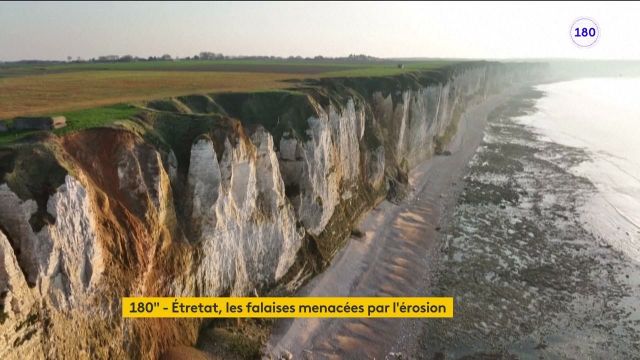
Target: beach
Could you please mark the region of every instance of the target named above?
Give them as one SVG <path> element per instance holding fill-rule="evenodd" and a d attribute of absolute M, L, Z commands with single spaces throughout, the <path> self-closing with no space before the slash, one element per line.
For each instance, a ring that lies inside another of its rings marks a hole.
<path fill-rule="evenodd" d="M 353 237 L 337 255 L 329 267 L 300 290 L 295 296 L 427 296 L 432 294 L 430 283 L 437 262 L 441 221 L 455 202 L 455 195 L 460 191 L 458 182 L 464 173 L 465 167 L 480 143 L 487 117 L 497 107 L 508 99 L 507 94 L 489 98 L 481 104 L 468 109 L 459 123 L 457 134 L 448 147 L 452 155 L 438 155 L 420 165 L 410 173 L 411 193 L 397 205 L 384 200 L 363 218 L 357 229 L 364 234 L 361 238 Z M 278 322 L 265 351 L 275 357 L 288 352 L 295 358 L 336 359 L 347 357 L 354 358 L 376 358 L 395 357 L 415 351 L 423 320 L 365 319 L 295 319 Z"/>
<path fill-rule="evenodd" d="M 633 237 L 612 222 L 614 212 L 608 207 L 594 207 L 594 200 L 605 197 L 595 179 L 591 180 L 581 169 L 592 167 L 597 160 L 588 148 L 563 144 L 553 130 L 566 124 L 556 124 L 543 130 L 545 117 L 559 112 L 549 112 L 547 97 L 552 95 L 546 85 L 528 90 L 491 114 L 483 142 L 468 167 L 464 180 L 464 188 L 449 222 L 442 235 L 442 257 L 433 287 L 438 295 L 455 296 L 456 316 L 451 320 L 435 320 L 426 322 L 421 339 L 421 350 L 414 354 L 419 358 L 512 359 L 637 358 L 640 348 L 640 314 L 638 310 L 640 266 L 631 251 L 625 251 Z M 616 231 L 608 232 L 600 223 L 615 227 Z M 591 220 L 594 212 L 600 215 L 598 221 Z M 562 106 L 577 106 L 565 101 Z M 573 136 L 581 132 L 574 129 Z"/>

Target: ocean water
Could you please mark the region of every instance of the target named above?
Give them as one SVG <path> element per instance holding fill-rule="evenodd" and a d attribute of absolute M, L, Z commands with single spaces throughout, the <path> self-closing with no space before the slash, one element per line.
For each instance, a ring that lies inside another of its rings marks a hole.
<path fill-rule="evenodd" d="M 580 208 L 581 220 L 588 229 L 615 248 L 623 252 L 633 259 L 640 261 L 640 78 L 593 78 L 540 85 L 535 88 L 545 94 L 535 102 L 535 111 L 514 120 L 533 128 L 546 139 L 559 144 L 584 149 L 591 158 L 568 170 L 573 173 L 586 178 L 595 185 L 597 192 Z"/>
<path fill-rule="evenodd" d="M 442 224 L 442 245 L 438 269 L 430 286 L 434 296 L 454 296 L 455 318 L 439 321 L 430 318 L 425 324 L 419 358 L 488 359 L 637 359 L 640 352 L 640 243 L 638 231 L 640 157 L 639 144 L 640 104 L 634 103 L 634 96 L 640 97 L 640 80 L 588 79 L 526 88 L 516 93 L 489 116 L 482 143 L 468 166 L 456 204 L 449 220 Z"/>

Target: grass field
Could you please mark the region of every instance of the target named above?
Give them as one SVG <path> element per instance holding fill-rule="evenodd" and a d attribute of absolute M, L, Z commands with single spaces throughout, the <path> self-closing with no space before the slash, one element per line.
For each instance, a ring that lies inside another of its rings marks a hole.
<path fill-rule="evenodd" d="M 245 60 L 183 61 L 153 61 L 101 63 L 69 63 L 36 65 L 38 64 L 10 64 L 0 65 L 0 77 L 53 74 L 82 71 L 177 71 L 258 72 L 269 73 L 302 74 L 318 74 L 345 71 L 360 71 L 366 68 L 377 72 L 381 69 L 392 70 L 397 68 L 398 61 L 389 60 L 378 62 L 342 62 L 295 60 L 290 61 L 276 60 Z M 407 68 L 413 68 L 430 67 L 440 63 L 451 63 L 447 61 L 415 61 L 407 64 Z"/>
<path fill-rule="evenodd" d="M 123 71 L 99 71 L 95 70 L 42 75 L 14 76 L 0 79 L 0 119 L 6 119 L 21 115 L 45 114 L 63 111 L 90 108 L 105 105 L 200 92 L 227 91 L 243 91 L 276 88 L 292 86 L 280 80 L 303 77 L 302 75 L 286 74 L 228 72 L 193 72 Z"/>
<path fill-rule="evenodd" d="M 123 103 L 196 93 L 202 93 L 252 91 L 293 87 L 292 81 L 307 78 L 334 77 L 368 77 L 390 75 L 406 72 L 440 67 L 452 63 L 447 61 L 408 62 L 404 68 L 398 68 L 397 61 L 359 63 L 267 60 L 263 61 L 243 60 L 221 60 L 217 61 L 162 61 L 115 63 L 79 63 L 44 65 L 0 64 L 0 120 L 25 115 L 53 115 L 69 111 L 87 109 Z"/>
<path fill-rule="evenodd" d="M 261 61 L 225 60 L 209 61 L 192 61 L 153 61 L 101 63 L 78 63 L 43 65 L 23 65 L 19 64 L 4 66 L 0 66 L 0 77 L 30 75 L 39 75 L 83 71 L 194 71 L 241 72 L 291 73 L 303 73 L 310 74 L 341 70 L 346 70 L 363 67 L 362 65 L 354 64 L 326 63 L 308 61 L 304 62 L 291 61 L 291 62 L 265 60 Z"/>
<path fill-rule="evenodd" d="M 54 133 L 59 135 L 87 128 L 102 126 L 106 126 L 116 121 L 130 118 L 141 110 L 133 105 L 125 104 L 116 104 L 107 106 L 66 112 L 61 113 L 66 119 L 66 126 L 62 128 L 53 130 Z M 37 133 L 47 131 L 13 131 L 5 133 L 0 133 L 0 145 L 8 144 Z"/>

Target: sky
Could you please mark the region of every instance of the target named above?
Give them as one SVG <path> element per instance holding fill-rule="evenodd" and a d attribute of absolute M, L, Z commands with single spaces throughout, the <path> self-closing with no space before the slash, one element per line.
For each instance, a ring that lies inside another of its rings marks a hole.
<path fill-rule="evenodd" d="M 352 53 L 383 57 L 425 57 L 502 59 L 527 58 L 640 59 L 640 28 L 637 24 L 640 16 L 640 3 L 585 2 L 563 3 L 552 2 L 544 3 L 416 3 L 334 3 L 200 2 L 132 3 L 86 2 L 1 2 L 0 7 L 0 60 L 7 61 L 30 59 L 62 60 L 69 56 L 87 59 L 103 55 L 159 56 L 165 54 L 182 57 L 208 51 L 229 55 L 322 56 L 345 56 Z M 587 48 L 578 47 L 571 41 L 570 30 L 574 20 L 587 16 L 598 22 L 601 34 L 596 44 Z"/>

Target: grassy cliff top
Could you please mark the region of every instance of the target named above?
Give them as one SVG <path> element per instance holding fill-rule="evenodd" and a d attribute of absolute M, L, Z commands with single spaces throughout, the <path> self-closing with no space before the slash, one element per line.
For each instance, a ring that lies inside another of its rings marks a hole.
<path fill-rule="evenodd" d="M 125 103 L 199 93 L 248 92 L 272 89 L 289 88 L 302 79 L 349 77 L 379 77 L 442 67 L 453 63 L 449 61 L 417 61 L 402 63 L 403 67 L 399 68 L 400 61 L 367 62 L 287 61 L 218 60 L 214 61 L 150 61 L 115 63 L 76 63 L 45 65 L 11 64 L 0 65 L 0 119 L 9 119 L 17 116 L 41 115 L 93 108 L 121 103 Z"/>
<path fill-rule="evenodd" d="M 350 63 L 321 63 L 305 62 L 288 64 L 288 70 L 297 69 L 308 73 L 260 72 L 267 69 L 284 66 L 282 62 L 179 61 L 175 62 L 158 62 L 91 64 L 67 64 L 46 66 L 38 70 L 34 64 L 30 67 L 0 68 L 0 118 L 10 125 L 14 116 L 33 115 L 64 115 L 67 120 L 67 127 L 50 131 L 16 131 L 0 132 L 0 147 L 20 142 L 38 142 L 52 134 L 61 135 L 89 128 L 117 126 L 121 127 L 145 117 L 149 111 L 188 115 L 200 119 L 204 116 L 228 116 L 239 119 L 247 126 L 261 125 L 267 128 L 277 139 L 286 132 L 304 136 L 307 122 L 299 122 L 316 113 L 308 98 L 312 98 L 322 105 L 343 103 L 350 98 L 367 98 L 376 92 L 397 96 L 401 90 L 415 88 L 431 83 L 443 83 L 454 72 L 477 66 L 479 62 L 426 61 L 404 62 L 400 68 L 397 62 L 356 64 Z M 231 66 L 238 71 L 212 70 L 214 65 L 220 68 Z"/>

